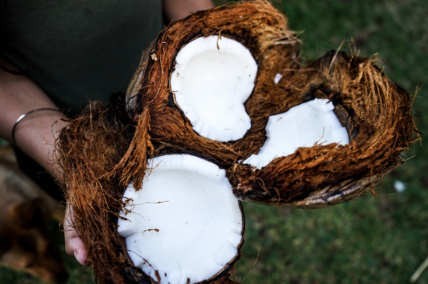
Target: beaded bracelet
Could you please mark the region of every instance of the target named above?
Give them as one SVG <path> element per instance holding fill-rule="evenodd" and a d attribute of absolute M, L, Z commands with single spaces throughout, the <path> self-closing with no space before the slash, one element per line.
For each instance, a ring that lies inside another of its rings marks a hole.
<path fill-rule="evenodd" d="M 12 131 L 12 141 L 14 145 L 17 145 L 15 138 L 15 132 L 16 128 L 19 123 L 20 122 L 26 117 L 31 114 L 34 113 L 42 111 L 54 111 L 61 112 L 60 110 L 53 108 L 39 108 L 30 111 L 24 114 L 23 114 L 18 118 L 13 126 Z"/>

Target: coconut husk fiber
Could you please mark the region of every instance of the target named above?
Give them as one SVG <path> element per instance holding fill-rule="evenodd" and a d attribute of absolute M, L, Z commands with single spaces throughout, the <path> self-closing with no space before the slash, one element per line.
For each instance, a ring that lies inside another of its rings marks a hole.
<path fill-rule="evenodd" d="M 415 127 L 411 112 L 411 99 L 406 91 L 388 79 L 376 65 L 376 61 L 335 51 L 304 65 L 299 55 L 300 43 L 294 32 L 287 28 L 287 18 L 276 10 L 268 1 L 254 0 L 241 2 L 196 13 L 165 28 L 145 52 L 127 91 L 127 101 L 116 100 L 106 107 L 94 101 L 62 131 L 57 142 L 59 156 L 58 161 L 64 172 L 64 186 L 68 201 L 73 207 L 75 218 L 74 226 L 85 244 L 89 259 L 100 283 L 151 283 L 140 270 L 135 269 L 126 251 L 123 238 L 117 234 L 117 218 L 127 201 L 121 198 L 126 186 L 133 180 L 136 190 L 141 187 L 146 168 L 147 159 L 170 153 L 186 153 L 199 156 L 215 163 L 227 171 L 235 195 L 241 200 L 277 206 L 289 206 L 299 208 L 320 208 L 344 202 L 373 190 L 383 177 L 403 162 L 399 153 L 417 140 L 412 137 Z M 251 129 L 238 141 L 221 142 L 204 138 L 194 131 L 191 124 L 175 102 L 169 83 L 176 56 L 181 47 L 194 39 L 212 35 L 233 38 L 248 47 L 259 66 L 255 88 L 244 106 L 251 120 Z M 260 170 L 239 162 L 258 152 L 266 140 L 266 126 L 269 116 L 285 112 L 290 108 L 315 98 L 328 98 L 335 106 L 335 113 L 348 132 L 350 143 L 344 146 L 333 144 L 301 148 L 289 156 L 277 158 Z M 231 283 L 227 275 L 222 275 L 218 283 Z M 283 78 L 275 85 L 273 78 L 279 73 Z"/>
<path fill-rule="evenodd" d="M 417 140 L 411 138 L 415 128 L 410 109 L 411 101 L 407 92 L 384 76 L 374 62 L 364 58 L 348 56 L 344 53 L 332 51 L 306 66 L 307 71 L 294 74 L 289 82 L 283 82 L 288 89 L 292 83 L 301 98 L 307 99 L 318 98 L 329 98 L 335 106 L 335 112 L 341 123 L 347 130 L 351 143 L 345 146 L 333 144 L 301 148 L 291 155 L 275 159 L 262 170 L 253 170 L 247 165 L 235 164 L 230 171 L 234 174 L 234 193 L 242 199 L 270 205 L 286 205 L 299 208 L 320 208 L 344 202 L 373 189 L 383 177 L 404 161 L 399 159 L 400 152 Z"/>

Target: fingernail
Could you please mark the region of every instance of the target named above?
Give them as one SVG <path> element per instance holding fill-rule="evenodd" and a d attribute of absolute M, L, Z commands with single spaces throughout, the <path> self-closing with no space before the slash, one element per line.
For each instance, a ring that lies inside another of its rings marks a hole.
<path fill-rule="evenodd" d="M 79 259 L 79 255 L 77 251 L 74 251 L 74 255 L 76 260 L 81 264 L 83 265 L 82 261 Z"/>

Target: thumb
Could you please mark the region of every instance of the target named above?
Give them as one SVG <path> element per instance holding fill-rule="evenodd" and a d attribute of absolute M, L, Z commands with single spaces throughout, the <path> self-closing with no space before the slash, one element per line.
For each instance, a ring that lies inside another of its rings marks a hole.
<path fill-rule="evenodd" d="M 74 220 L 74 216 L 72 208 L 68 203 L 64 220 L 64 232 L 66 252 L 69 255 L 75 257 L 77 261 L 83 265 L 87 266 L 90 264 L 87 260 L 87 253 L 83 242 L 72 225 Z"/>

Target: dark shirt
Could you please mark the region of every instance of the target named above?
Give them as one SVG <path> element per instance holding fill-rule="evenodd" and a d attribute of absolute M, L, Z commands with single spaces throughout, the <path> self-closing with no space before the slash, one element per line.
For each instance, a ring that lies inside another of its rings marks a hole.
<path fill-rule="evenodd" d="M 29 72 L 29 77 L 64 111 L 78 112 L 88 99 L 94 99 L 106 102 L 113 92 L 125 92 L 133 73 L 137 67 L 142 52 L 157 35 L 162 27 L 161 0 L 14 0 L 0 0 L 0 55 L 20 68 Z"/>

